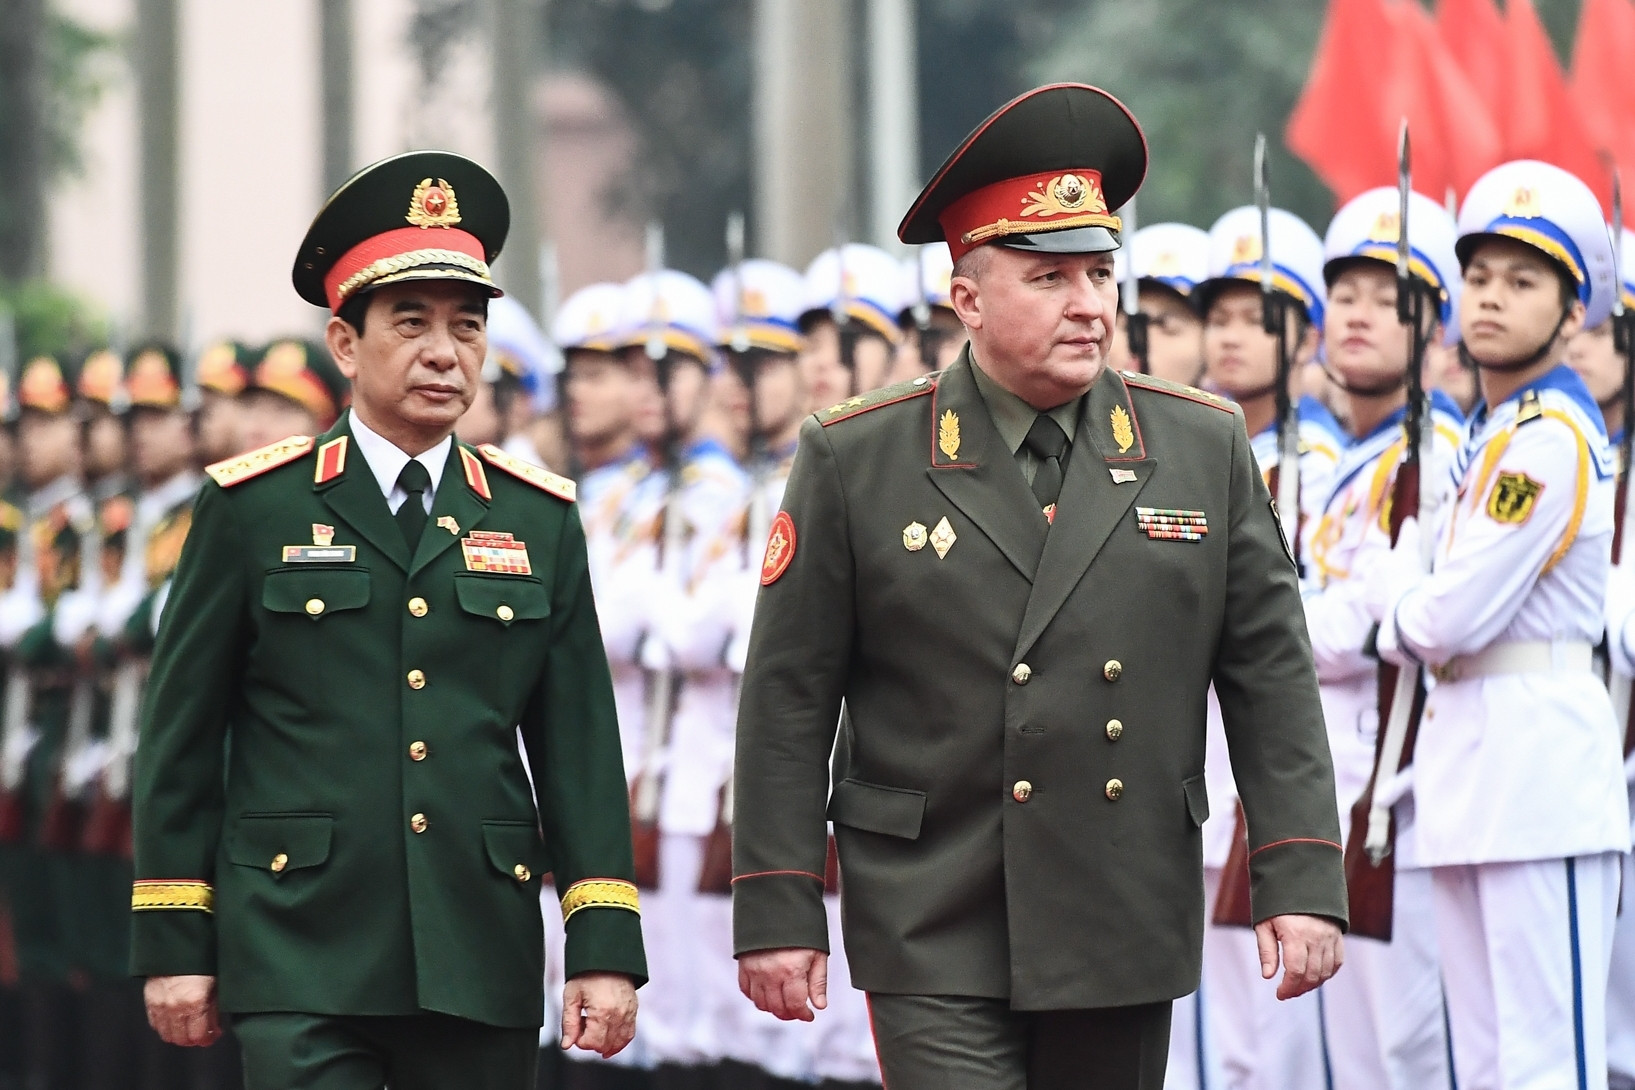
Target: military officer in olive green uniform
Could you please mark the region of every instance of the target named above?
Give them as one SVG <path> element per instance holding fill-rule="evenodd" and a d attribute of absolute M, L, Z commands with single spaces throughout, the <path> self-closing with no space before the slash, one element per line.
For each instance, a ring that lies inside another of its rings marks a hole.
<path fill-rule="evenodd" d="M 910 211 L 898 233 L 910 245 L 946 239 L 957 262 L 951 297 L 972 344 L 949 370 L 843 403 L 809 420 L 766 552 L 742 692 L 735 783 L 735 928 L 741 987 L 758 1006 L 786 1019 L 825 1006 L 824 815 L 833 819 L 838 840 L 847 952 L 854 984 L 868 992 L 885 1083 L 893 1088 L 1159 1088 L 1163 1080 L 1170 1001 L 1198 986 L 1203 915 L 1200 829 L 1210 806 L 1203 787 L 1206 695 L 1212 680 L 1220 697 L 1252 842 L 1253 900 L 1267 976 L 1283 961 L 1286 997 L 1314 988 L 1338 968 L 1346 907 L 1332 771 L 1294 566 L 1235 407 L 1193 389 L 1105 367 L 1112 336 L 1120 207 L 1145 174 L 1145 139 L 1126 108 L 1093 87 L 1059 84 L 1027 93 L 992 116 L 949 158 Z M 850 723 L 829 774 L 842 700 Z"/>
<path fill-rule="evenodd" d="M 160 624 L 136 760 L 133 970 L 146 978 L 149 1019 L 166 1040 L 201 1045 L 220 1033 L 217 1010 L 231 1014 L 250 1090 L 532 1088 L 543 1002 L 539 878 L 553 871 L 566 924 L 563 1044 L 616 1053 L 634 1033 L 635 987 L 645 979 L 618 734 L 571 483 L 499 452 L 453 442 L 453 426 L 470 401 L 484 356 L 489 270 L 509 223 L 504 192 L 481 166 L 447 152 L 397 155 L 357 174 L 331 197 L 300 247 L 293 278 L 302 297 L 330 308 L 327 347 L 354 387 L 354 407 L 321 437 L 297 436 L 209 468 Z"/>

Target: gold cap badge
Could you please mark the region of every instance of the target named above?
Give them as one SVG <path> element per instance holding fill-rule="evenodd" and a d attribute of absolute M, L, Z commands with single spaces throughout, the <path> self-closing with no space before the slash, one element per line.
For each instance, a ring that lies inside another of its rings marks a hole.
<path fill-rule="evenodd" d="M 440 177 L 435 183 L 429 177 L 422 180 L 414 189 L 406 219 L 409 224 L 423 228 L 438 227 L 451 227 L 459 224 L 461 220 L 458 203 L 453 187 Z"/>
<path fill-rule="evenodd" d="M 1517 218 L 1537 218 L 1543 215 L 1541 196 L 1536 188 L 1529 186 L 1519 186 L 1512 195 L 1504 209 L 1504 215 Z"/>

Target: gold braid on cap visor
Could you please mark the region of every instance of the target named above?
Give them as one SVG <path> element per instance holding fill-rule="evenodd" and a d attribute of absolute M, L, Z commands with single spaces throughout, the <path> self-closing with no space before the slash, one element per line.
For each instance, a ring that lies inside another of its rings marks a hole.
<path fill-rule="evenodd" d="M 336 289 L 336 298 L 342 302 L 357 290 L 379 279 L 430 265 L 444 265 L 465 270 L 479 277 L 483 283 L 492 283 L 489 266 L 486 262 L 459 251 L 443 249 L 426 249 L 413 251 L 377 260 L 346 279 Z"/>

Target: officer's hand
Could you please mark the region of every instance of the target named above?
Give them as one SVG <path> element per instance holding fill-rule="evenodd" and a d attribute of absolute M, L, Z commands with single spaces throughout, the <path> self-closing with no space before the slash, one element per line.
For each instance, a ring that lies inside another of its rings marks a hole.
<path fill-rule="evenodd" d="M 172 1045 L 201 1047 L 211 1045 L 222 1036 L 216 1002 L 216 980 L 214 976 L 197 975 L 151 976 L 145 983 L 144 998 L 149 1022 L 164 1041 Z"/>
<path fill-rule="evenodd" d="M 1255 926 L 1263 978 L 1271 979 L 1278 969 L 1280 948 L 1285 971 L 1276 993 L 1279 1000 L 1292 999 L 1316 988 L 1333 976 L 1343 964 L 1343 944 L 1339 925 L 1326 918 L 1306 915 L 1290 914 L 1268 918 Z"/>
<path fill-rule="evenodd" d="M 781 1020 L 812 1021 L 815 1016 L 812 1007 L 822 1011 L 827 1005 L 827 954 L 814 949 L 798 948 L 782 948 L 747 953 L 739 958 L 739 983 L 741 991 L 761 1010 L 771 1013 Z"/>
<path fill-rule="evenodd" d="M 610 972 L 590 972 L 578 975 L 567 981 L 564 987 L 561 1046 L 564 1050 L 575 1047 L 610 1058 L 625 1048 L 634 1037 L 638 1003 L 635 986 L 629 976 Z"/>

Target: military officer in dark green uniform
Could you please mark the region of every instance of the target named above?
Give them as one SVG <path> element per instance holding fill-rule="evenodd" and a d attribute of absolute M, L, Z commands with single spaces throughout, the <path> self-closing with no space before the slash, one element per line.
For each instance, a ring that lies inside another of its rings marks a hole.
<path fill-rule="evenodd" d="M 539 878 L 553 872 L 566 924 L 563 1045 L 616 1053 L 634 1033 L 635 987 L 645 979 L 618 734 L 571 482 L 504 455 L 451 440 L 484 362 L 489 270 L 509 224 L 505 194 L 483 168 L 454 154 L 417 151 L 377 163 L 341 186 L 315 220 L 297 255 L 293 281 L 302 297 L 331 309 L 326 344 L 354 388 L 354 407 L 321 437 L 296 436 L 209 469 L 160 624 L 136 761 L 133 971 L 147 978 L 148 1017 L 165 1040 L 200 1045 L 219 1034 L 218 1010 L 231 1015 L 251 1090 L 350 1090 L 532 1087 L 543 1001 Z"/>
<path fill-rule="evenodd" d="M 972 343 L 949 370 L 843 403 L 810 418 L 766 551 L 742 694 L 735 783 L 735 928 L 741 987 L 757 1005 L 783 1018 L 810 1018 L 826 1001 L 823 883 L 826 814 L 838 839 L 847 952 L 854 984 L 868 992 L 885 1083 L 894 1089 L 1161 1087 L 1171 1000 L 1198 986 L 1203 915 L 1200 829 L 1210 806 L 1203 787 L 1206 691 L 1215 683 L 1252 840 L 1253 899 L 1266 975 L 1284 963 L 1283 996 L 1313 989 L 1338 968 L 1346 906 L 1332 772 L 1293 563 L 1252 456 L 1240 411 L 1207 393 L 1106 368 L 1117 303 L 1112 258 L 1121 224 L 1114 211 L 1134 194 L 1146 170 L 1145 141 L 1134 118 L 1112 97 L 1085 85 L 1056 85 L 1027 93 L 992 116 L 955 151 L 914 204 L 898 233 L 910 245 L 946 239 L 957 261 L 951 296 Z M 829 772 L 842 700 L 849 725 Z"/>

